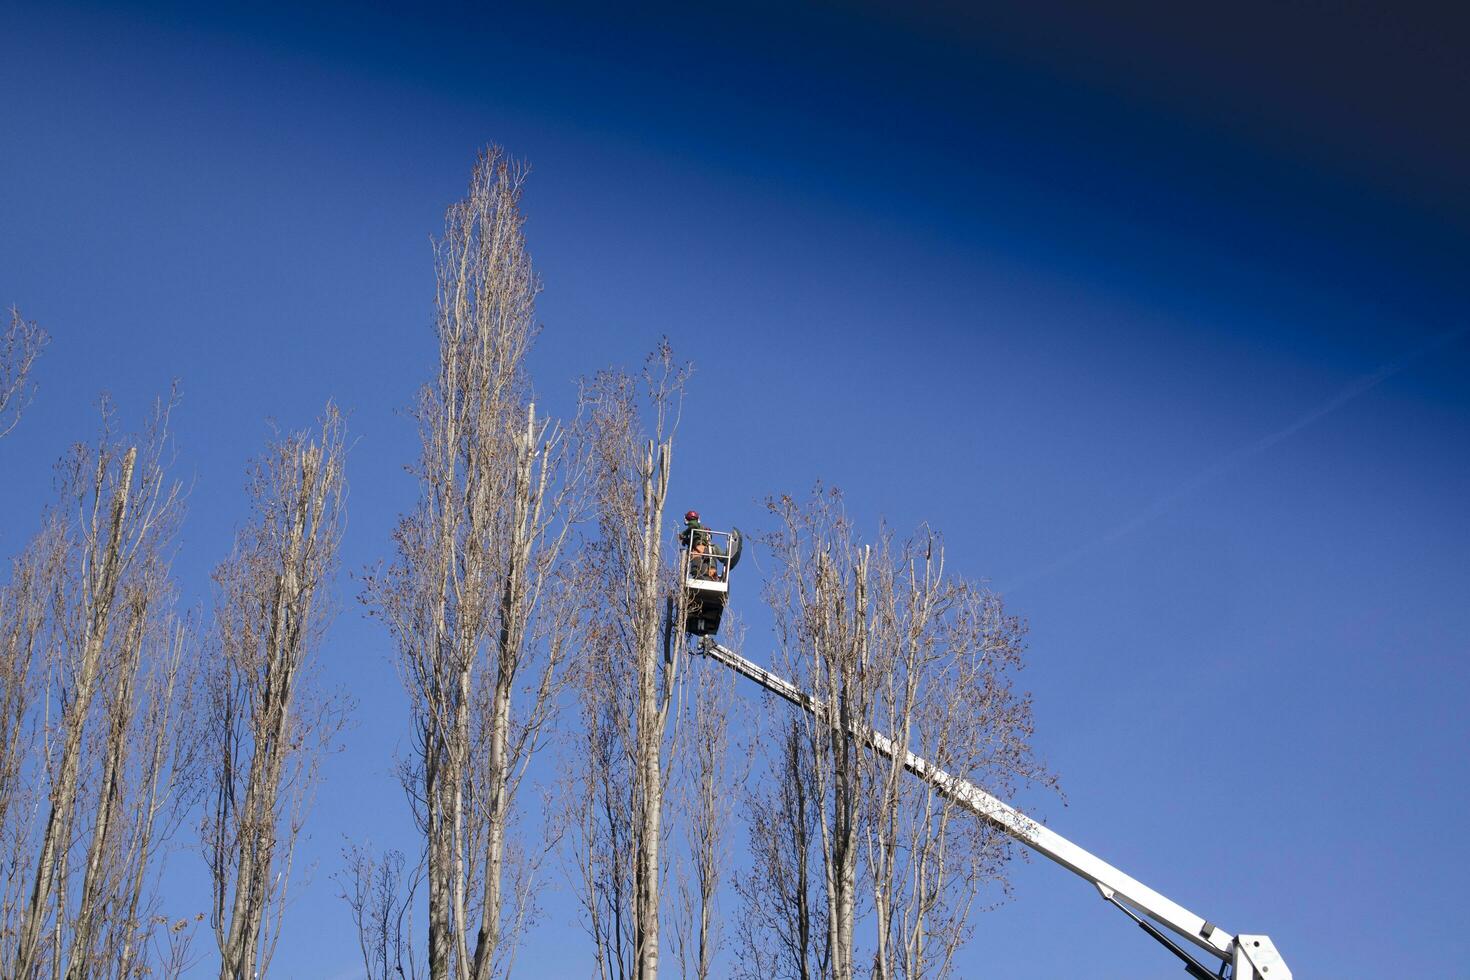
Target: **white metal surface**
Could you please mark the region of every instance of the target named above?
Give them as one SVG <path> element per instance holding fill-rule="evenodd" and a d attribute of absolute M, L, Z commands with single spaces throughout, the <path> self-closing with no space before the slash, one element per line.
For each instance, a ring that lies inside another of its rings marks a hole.
<path fill-rule="evenodd" d="M 911 752 L 903 751 L 882 733 L 854 724 L 850 733 L 884 757 L 894 758 L 902 751 L 904 767 L 970 811 L 991 823 L 1019 842 L 1095 884 L 1104 896 L 1116 898 L 1219 960 L 1231 964 L 1235 980 L 1291 980 L 1291 974 L 1267 936 L 1236 937 L 1191 912 L 969 782 L 939 768 Z M 702 645 L 704 653 L 788 701 L 822 718 L 827 707 L 789 682 L 719 644 L 709 641 Z"/>
<path fill-rule="evenodd" d="M 1291 973 L 1269 937 L 1262 935 L 1241 935 L 1236 937 L 1236 957 L 1234 963 L 1233 980 L 1278 980 L 1282 977 L 1291 978 Z"/>

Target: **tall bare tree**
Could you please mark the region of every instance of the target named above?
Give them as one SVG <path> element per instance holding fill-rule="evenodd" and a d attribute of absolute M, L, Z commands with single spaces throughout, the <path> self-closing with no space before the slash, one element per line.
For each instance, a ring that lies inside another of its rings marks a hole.
<path fill-rule="evenodd" d="M 559 427 L 536 416 L 524 362 L 535 334 L 534 299 L 539 289 L 526 248 L 519 204 L 526 170 L 492 147 L 477 162 L 466 198 L 449 209 L 436 253 L 439 374 L 422 392 L 416 412 L 421 434 L 419 507 L 397 528 L 397 558 L 385 573 L 371 578 L 364 598 L 392 629 L 414 718 L 416 746 L 402 775 L 426 842 L 429 975 L 436 980 L 452 977 L 484 980 L 509 963 L 518 926 L 526 921 L 528 887 L 507 887 L 517 791 L 530 759 L 544 742 L 570 643 L 566 578 L 557 571 L 576 513 L 580 472 Z"/>
<path fill-rule="evenodd" d="M 32 827 L 10 799 L 4 806 L 5 839 L 30 873 L 30 899 L 7 904 L 4 913 L 16 942 L 0 955 L 5 976 L 129 976 L 150 967 L 144 948 L 152 931 L 154 908 L 146 893 L 160 841 L 168 836 L 181 811 L 191 752 L 187 645 L 175 639 L 166 548 L 179 516 L 179 486 L 165 475 L 171 402 L 160 404 L 147 431 L 135 442 L 113 436 L 111 406 L 104 402 L 104 435 L 95 447 L 76 446 L 60 470 L 69 505 L 55 512 L 10 584 L 6 613 L 7 664 L 21 680 L 27 656 L 39 654 L 44 674 L 38 678 L 30 728 L 38 737 L 33 760 L 8 759 L 23 772 L 28 764 L 45 798 L 36 800 L 46 817 Z M 27 708 L 12 699 L 11 732 L 22 730 Z M 44 611 L 33 604 L 38 587 L 49 593 Z"/>
<path fill-rule="evenodd" d="M 900 543 L 886 530 L 880 534 L 873 563 L 871 647 L 881 678 L 870 724 L 889 735 L 899 752 L 875 763 L 866 787 L 865 845 L 873 896 L 874 978 L 946 977 L 956 953 L 971 934 L 971 908 L 985 885 L 1005 885 L 1005 863 L 1011 852 L 1010 839 L 905 771 L 900 761 L 908 750 L 1007 799 L 1025 784 L 1054 785 L 1054 779 L 1033 756 L 1030 700 L 1013 689 L 1013 676 L 1022 666 L 1024 625 L 1006 613 L 999 596 L 944 571 L 944 549 L 937 535 L 926 529 Z"/>
<path fill-rule="evenodd" d="M 838 493 L 819 491 L 805 504 L 785 497 L 770 502 L 779 527 L 769 538 L 778 562 L 770 588 L 784 667 L 827 708 L 800 720 L 802 737 L 784 751 L 785 777 L 801 785 L 782 791 L 774 819 L 758 820 L 753 838 L 770 854 L 802 854 L 802 822 L 790 816 L 789 798 L 814 811 L 825 886 L 826 963 L 821 974 L 846 980 L 865 968 L 855 947 L 859 922 L 872 922 L 872 976 L 884 979 L 945 976 L 969 932 L 970 910 L 983 885 L 1004 881 L 1007 841 L 907 774 L 899 760 L 871 755 L 854 732 L 881 730 L 902 750 L 912 750 L 1007 797 L 1024 785 L 1055 783 L 1031 752 L 1030 700 L 1012 689 L 1012 676 L 1021 665 L 1023 627 L 990 592 L 944 573 L 942 545 L 927 529 L 900 543 L 884 528 L 873 546 L 859 544 Z M 801 937 L 800 891 L 794 886 L 781 888 L 775 934 Z M 810 975 L 809 956 L 789 957 L 791 975 Z"/>
<path fill-rule="evenodd" d="M 588 625 L 579 683 L 585 745 L 580 755 L 582 796 L 572 795 L 576 877 L 604 976 L 654 980 L 659 967 L 664 789 L 667 777 L 665 737 L 681 661 L 682 618 L 672 604 L 676 591 L 674 570 L 666 558 L 662 519 L 668 493 L 673 437 L 689 368 L 677 365 L 665 340 L 646 363 L 641 384 L 621 372 L 602 372 L 584 387 L 586 435 L 594 465 L 598 536 L 585 552 L 582 582 L 599 613 Z"/>
<path fill-rule="evenodd" d="M 808 796 L 815 811 L 824 883 L 829 975 L 837 980 L 851 980 L 855 973 L 854 931 L 859 912 L 860 824 L 863 784 L 869 769 L 861 746 L 850 734 L 852 726 L 869 720 L 882 671 L 870 662 L 870 549 L 859 545 L 838 495 L 819 491 L 806 506 L 784 497 L 769 503 L 779 528 L 767 538 L 777 560 L 777 571 L 766 588 L 777 628 L 779 660 L 800 686 L 830 707 L 820 716 L 804 715 L 801 720 L 806 741 L 801 754 L 810 783 Z"/>
<path fill-rule="evenodd" d="M 315 434 L 303 432 L 279 438 L 250 468 L 249 491 L 254 513 L 251 523 L 239 533 L 232 555 L 216 569 L 215 657 L 209 680 L 209 736 L 213 749 L 212 797 L 202 830 L 213 886 L 211 921 L 221 954 L 221 980 L 252 980 L 266 973 L 280 932 L 295 842 L 303 824 L 322 750 L 340 722 L 340 706 L 314 692 L 310 682 L 310 659 L 329 619 L 328 582 L 335 568 L 344 510 L 344 430 L 339 413 L 329 405 Z"/>
<path fill-rule="evenodd" d="M 17 423 L 33 392 L 34 386 L 30 376 L 35 361 L 49 340 L 48 335 L 36 323 L 24 320 L 17 309 L 11 306 L 9 326 L 0 334 L 0 438 L 9 433 Z"/>
<path fill-rule="evenodd" d="M 20 557 L 12 562 L 10 580 L 0 587 L 0 715 L 0 830 L 6 870 L 0 901 L 0 935 L 15 935 L 21 904 L 18 887 L 26 863 L 23 856 L 28 845 L 27 799 L 35 789 L 20 782 L 30 737 L 31 711 L 38 687 L 33 671 L 47 621 L 50 595 L 59 582 L 60 566 L 69 540 L 63 523 L 54 517 Z M 12 431 L 33 394 L 32 367 L 50 338 L 36 323 L 24 319 L 12 305 L 8 325 L 0 336 L 0 438 Z M 6 953 L 0 953 L 0 965 L 10 960 Z"/>

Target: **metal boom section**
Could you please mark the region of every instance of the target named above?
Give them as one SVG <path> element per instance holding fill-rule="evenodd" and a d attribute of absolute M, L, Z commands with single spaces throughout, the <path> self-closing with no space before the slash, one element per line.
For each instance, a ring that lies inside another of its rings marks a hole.
<path fill-rule="evenodd" d="M 1233 935 L 1198 916 L 971 783 L 902 748 L 880 732 L 859 724 L 850 724 L 848 733 L 880 756 L 890 759 L 901 757 L 903 768 L 941 793 L 1032 850 L 1091 882 L 1103 896 L 1184 961 L 1188 973 L 1200 980 L 1225 976 L 1224 965 L 1230 966 L 1230 980 L 1291 980 L 1292 974 L 1266 935 Z M 767 690 L 819 718 L 827 718 L 827 705 L 785 680 L 714 641 L 712 637 L 704 637 L 697 650 L 751 680 Z M 1172 938 L 1178 936 L 1221 962 L 1220 972 L 1209 972 Z M 1154 921 L 1168 929 L 1173 936 L 1155 927 Z"/>

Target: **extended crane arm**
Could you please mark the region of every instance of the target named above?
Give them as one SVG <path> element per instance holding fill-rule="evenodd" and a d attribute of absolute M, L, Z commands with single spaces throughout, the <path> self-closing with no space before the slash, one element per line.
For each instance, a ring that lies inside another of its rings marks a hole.
<path fill-rule="evenodd" d="M 1230 980 L 1291 980 L 1292 975 L 1268 937 L 1260 935 L 1233 935 L 1191 912 L 969 782 L 946 771 L 905 750 L 881 733 L 857 724 L 849 726 L 852 735 L 884 758 L 900 758 L 905 769 L 1019 842 L 1092 883 L 1102 895 L 1183 960 L 1187 971 L 1198 980 L 1209 980 L 1224 974 L 1209 972 L 1170 936 L 1171 932 L 1231 968 Z M 699 643 L 699 651 L 760 685 L 764 689 L 821 718 L 826 718 L 826 705 L 789 682 L 706 637 Z M 1152 924 L 1156 922 L 1168 930 L 1168 934 Z"/>

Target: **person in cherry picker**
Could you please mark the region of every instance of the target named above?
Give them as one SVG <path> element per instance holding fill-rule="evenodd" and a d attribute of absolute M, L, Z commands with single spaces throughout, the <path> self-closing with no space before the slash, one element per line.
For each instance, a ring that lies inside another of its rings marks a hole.
<path fill-rule="evenodd" d="M 685 527 L 678 537 L 685 550 L 684 592 L 687 611 L 686 632 L 701 636 L 711 635 L 717 632 L 728 594 L 728 573 L 739 557 L 739 531 L 713 532 L 703 524 L 697 511 L 691 510 L 685 514 Z"/>
<path fill-rule="evenodd" d="M 716 560 L 718 552 L 711 538 L 710 531 L 701 523 L 699 512 L 690 509 L 685 516 L 686 526 L 680 534 L 679 539 L 689 553 L 689 575 L 693 578 L 720 581 L 723 577 L 721 563 Z"/>
<path fill-rule="evenodd" d="M 702 539 L 708 542 L 709 532 L 701 522 L 699 512 L 695 510 L 689 510 L 685 516 L 686 526 L 679 536 L 680 542 L 687 547 L 691 546 L 696 541 Z"/>

